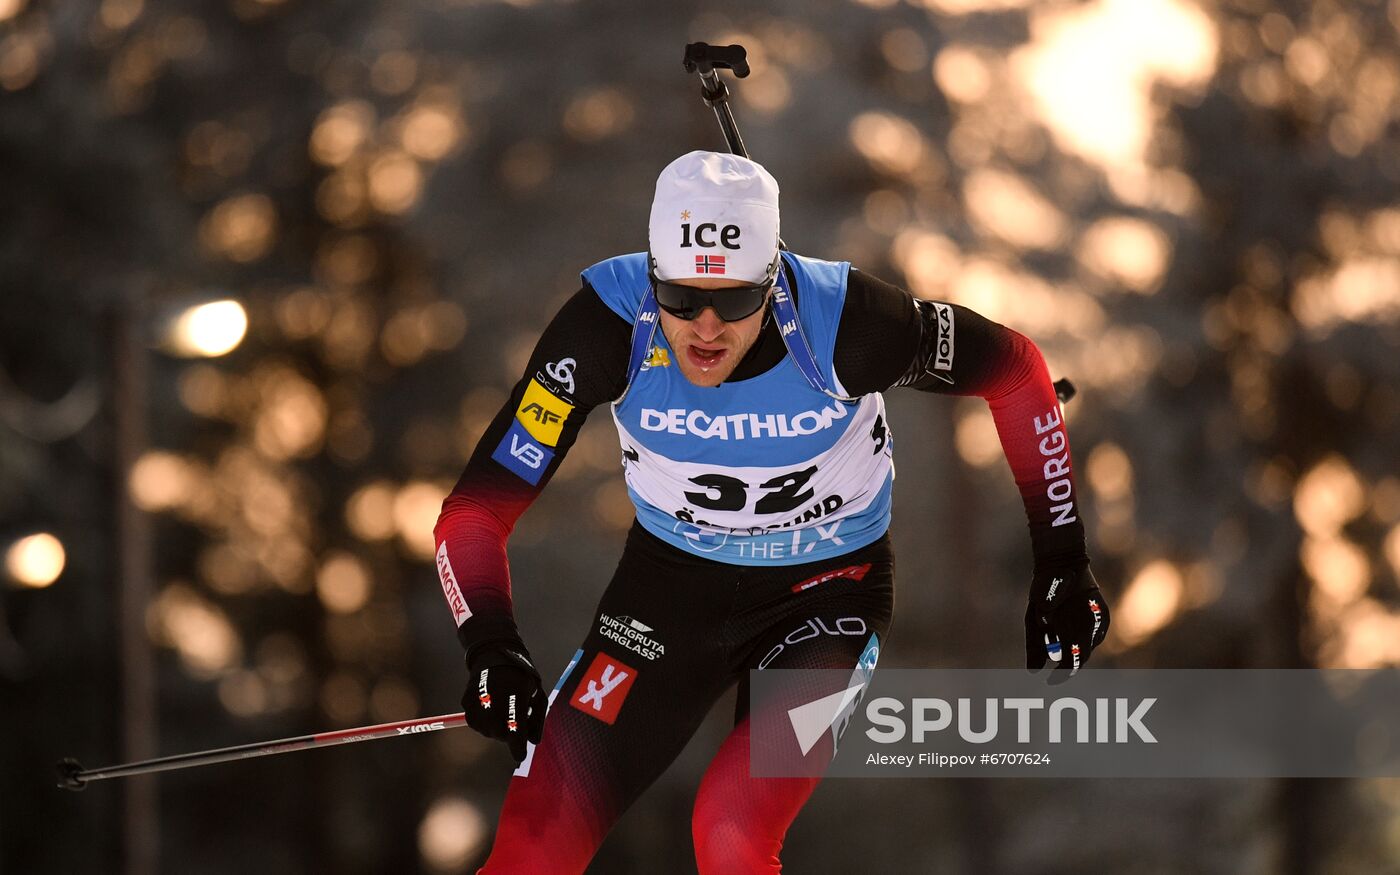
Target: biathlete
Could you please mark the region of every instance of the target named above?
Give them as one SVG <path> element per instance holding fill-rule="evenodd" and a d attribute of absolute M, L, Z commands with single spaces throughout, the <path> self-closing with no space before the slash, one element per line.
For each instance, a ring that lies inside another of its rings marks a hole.
<path fill-rule="evenodd" d="M 435 526 L 437 570 L 467 658 L 468 684 L 463 703 L 470 727 L 507 743 L 517 762 L 484 873 L 581 873 L 616 820 L 677 756 L 718 697 L 740 684 L 736 723 L 703 775 L 692 817 L 699 872 L 777 872 L 784 834 L 820 779 L 750 777 L 747 678 L 751 669 L 873 669 L 892 617 L 895 560 L 889 537 L 894 444 L 881 393 L 895 387 L 986 399 L 1027 513 L 1034 565 L 1025 625 L 1027 668 L 1037 671 L 1056 658 L 1052 679 L 1062 681 L 1084 665 L 1109 628 L 1109 610 L 1091 573 L 1063 414 L 1041 353 L 1028 338 L 958 305 L 920 300 L 847 264 L 813 259 L 780 249 L 778 185 L 764 167 L 737 155 L 694 151 L 670 163 L 659 176 L 649 222 L 649 251 L 604 260 L 582 272 L 583 285 L 546 327 L 522 378 L 481 439 Z M 627 488 L 637 512 L 620 561 L 580 647 L 551 693 L 531 661 L 513 616 L 506 544 L 513 526 L 560 465 L 590 410 L 611 403 Z M 809 755 L 831 758 L 835 728 Z"/>

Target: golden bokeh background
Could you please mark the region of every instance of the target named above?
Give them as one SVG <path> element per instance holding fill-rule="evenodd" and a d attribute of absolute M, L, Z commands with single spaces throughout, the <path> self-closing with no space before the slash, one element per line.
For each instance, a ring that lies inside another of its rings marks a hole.
<path fill-rule="evenodd" d="M 582 0 L 411 0 L 390 4 L 293 0 L 0 0 L 0 646 L 0 708 L 6 716 L 0 866 L 4 871 L 457 872 L 482 859 L 510 769 L 504 751 L 466 731 L 173 774 L 133 791 L 110 785 L 55 799 L 48 764 L 77 753 L 89 766 L 154 755 L 456 710 L 464 672 L 431 565 L 437 507 L 584 266 L 642 246 L 654 175 L 677 153 L 724 143 L 679 60 L 686 41 L 745 44 L 754 74 L 732 86 L 746 143 L 782 184 L 785 240 L 801 253 L 851 261 L 926 298 L 958 302 L 1029 335 L 1080 394 L 1066 407 L 1096 573 L 1114 607 L 1113 635 L 1095 662 L 1124 667 L 1396 667 L 1400 654 L 1400 0 L 908 0 L 677 4 Z M 1400 860 L 1400 781 L 892 782 L 825 785 L 793 829 L 785 857 L 793 871 L 1372 873 Z M 1015 667 L 1029 560 L 1021 508 L 984 403 L 897 392 L 888 396 L 900 470 L 894 507 L 901 576 L 890 666 Z M 612 427 L 598 414 L 510 543 L 519 620 L 544 674 L 553 679 L 583 633 L 632 521 Z M 689 871 L 689 800 L 729 717 L 724 706 L 606 843 L 594 871 Z"/>

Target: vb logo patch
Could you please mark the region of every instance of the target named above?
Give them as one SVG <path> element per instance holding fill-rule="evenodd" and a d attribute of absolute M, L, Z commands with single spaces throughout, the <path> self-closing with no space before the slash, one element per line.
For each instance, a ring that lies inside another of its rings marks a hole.
<path fill-rule="evenodd" d="M 573 707 L 610 725 L 614 724 L 621 707 L 636 677 L 636 670 L 601 652 L 594 659 L 571 698 L 570 703 Z"/>
<path fill-rule="evenodd" d="M 554 456 L 554 451 L 540 446 L 520 421 L 513 421 L 505 435 L 492 454 L 492 459 L 531 485 L 537 485 Z"/>

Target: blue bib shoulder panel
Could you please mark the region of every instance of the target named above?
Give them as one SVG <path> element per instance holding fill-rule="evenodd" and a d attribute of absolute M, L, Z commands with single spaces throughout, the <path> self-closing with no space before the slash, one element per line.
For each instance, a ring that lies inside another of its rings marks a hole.
<path fill-rule="evenodd" d="M 581 272 L 581 278 L 594 289 L 607 306 L 629 323 L 636 323 L 639 306 L 649 286 L 645 252 L 638 252 L 614 257 L 595 264 Z"/>
<path fill-rule="evenodd" d="M 836 378 L 833 359 L 836 339 L 847 290 L 850 263 L 825 261 L 784 252 L 784 261 L 791 268 L 798 290 L 798 315 L 809 346 L 818 366 L 822 369 L 828 385 L 838 394 L 844 395 L 845 391 Z"/>

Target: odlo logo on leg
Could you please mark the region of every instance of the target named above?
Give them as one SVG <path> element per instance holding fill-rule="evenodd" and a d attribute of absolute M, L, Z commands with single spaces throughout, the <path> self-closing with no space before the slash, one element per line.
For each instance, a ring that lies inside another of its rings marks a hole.
<path fill-rule="evenodd" d="M 783 640 L 774 645 L 758 663 L 757 670 L 763 670 L 790 646 L 824 635 L 833 636 L 860 636 L 868 634 L 868 629 L 863 617 L 844 617 L 837 619 L 830 626 L 823 618 L 813 617 L 785 636 Z"/>
<path fill-rule="evenodd" d="M 610 725 L 615 723 L 619 711 L 636 677 L 636 670 L 600 652 L 596 656 L 569 701 L 573 707 Z"/>

